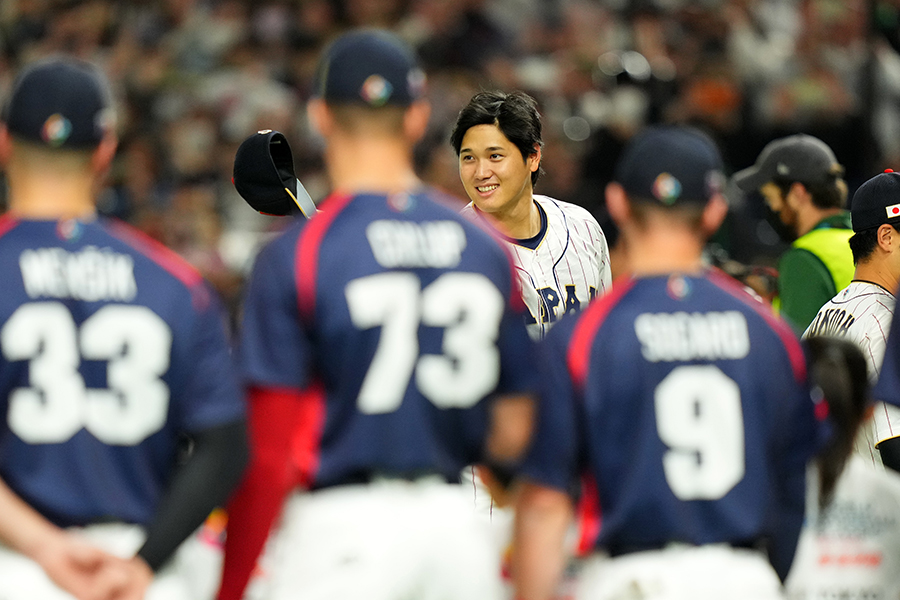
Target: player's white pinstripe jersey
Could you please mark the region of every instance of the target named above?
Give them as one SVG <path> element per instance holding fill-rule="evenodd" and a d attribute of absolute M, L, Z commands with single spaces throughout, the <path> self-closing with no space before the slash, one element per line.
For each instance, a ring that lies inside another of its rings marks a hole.
<path fill-rule="evenodd" d="M 803 335 L 804 339 L 812 335 L 826 335 L 846 337 L 858 345 L 862 350 L 867 362 L 870 381 L 877 381 L 885 353 L 886 341 L 894 311 L 896 301 L 893 294 L 878 284 L 855 280 L 821 308 Z M 880 456 L 873 448 L 882 441 L 900 435 L 900 409 L 878 402 L 873 415 L 874 424 L 870 427 L 864 427 L 861 433 L 865 435 L 866 443 L 862 445 L 862 440 L 857 439 L 857 450 L 873 460 L 876 464 L 880 464 Z"/>
<path fill-rule="evenodd" d="M 541 195 L 533 195 L 534 199 L 546 214 L 547 228 L 543 238 L 534 250 L 506 238 L 519 277 L 525 303 L 531 315 L 526 325 L 533 340 L 541 338 L 557 320 L 567 313 L 580 311 L 591 299 L 608 291 L 612 281 L 607 241 L 596 219 L 585 208 Z M 474 220 L 480 218 L 471 203 L 461 210 L 463 215 Z"/>

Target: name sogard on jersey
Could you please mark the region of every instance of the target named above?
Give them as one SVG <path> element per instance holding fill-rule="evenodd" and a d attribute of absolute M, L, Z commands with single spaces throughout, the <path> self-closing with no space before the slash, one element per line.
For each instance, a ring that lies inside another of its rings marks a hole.
<path fill-rule="evenodd" d="M 72 253 L 61 248 L 44 248 L 24 250 L 18 259 L 25 290 L 29 297 L 71 298 L 84 301 L 130 301 L 136 296 L 137 287 L 134 275 L 134 265 L 131 256 L 115 252 L 110 249 L 88 246 Z"/>
<path fill-rule="evenodd" d="M 739 359 L 747 356 L 750 348 L 748 328 L 744 315 L 737 311 L 694 313 L 681 312 L 671 313 L 642 313 L 635 319 L 634 326 L 636 334 L 642 346 L 642 356 L 650 362 L 700 360 Z"/>

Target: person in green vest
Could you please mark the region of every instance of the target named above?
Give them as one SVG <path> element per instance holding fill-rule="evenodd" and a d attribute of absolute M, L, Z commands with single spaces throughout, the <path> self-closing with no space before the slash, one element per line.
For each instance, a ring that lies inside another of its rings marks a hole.
<path fill-rule="evenodd" d="M 784 225 L 797 236 L 790 249 L 778 259 L 778 294 L 773 303 L 774 309 L 800 333 L 806 329 L 822 306 L 850 283 L 855 268 L 848 240 L 853 234 L 849 211 L 845 210 L 848 189 L 843 177 L 843 170 L 829 146 L 819 139 L 809 135 L 798 134 L 771 141 L 761 152 L 754 165 L 734 174 L 734 181 L 741 190 L 759 192 Z"/>

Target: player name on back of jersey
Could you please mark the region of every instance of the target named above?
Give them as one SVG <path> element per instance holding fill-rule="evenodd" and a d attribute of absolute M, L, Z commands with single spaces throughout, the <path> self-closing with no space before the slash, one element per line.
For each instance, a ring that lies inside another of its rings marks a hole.
<path fill-rule="evenodd" d="M 855 316 L 844 309 L 834 308 L 829 308 L 819 312 L 810 326 L 808 335 L 827 335 L 842 336 L 846 335 L 849 328 L 855 320 Z"/>
<path fill-rule="evenodd" d="M 369 224 L 366 230 L 366 235 L 376 260 L 384 268 L 407 267 L 423 267 L 446 268 L 454 267 L 460 262 L 462 253 L 466 246 L 466 238 L 465 231 L 459 223 L 450 220 L 417 222 L 393 220 L 377 220 Z"/>
<path fill-rule="evenodd" d="M 650 362 L 701 360 L 738 359 L 748 356 L 750 345 L 747 323 L 743 314 L 737 311 L 694 313 L 679 312 L 671 313 L 643 313 L 636 318 L 634 324 L 635 332 L 642 346 L 642 356 Z"/>
<path fill-rule="evenodd" d="M 136 296 L 137 290 L 132 257 L 115 252 L 110 249 L 87 246 L 71 253 L 61 248 L 49 248 L 29 249 L 22 252 L 18 259 L 25 290 L 29 297 L 69 298 L 85 301 L 130 301 Z"/>

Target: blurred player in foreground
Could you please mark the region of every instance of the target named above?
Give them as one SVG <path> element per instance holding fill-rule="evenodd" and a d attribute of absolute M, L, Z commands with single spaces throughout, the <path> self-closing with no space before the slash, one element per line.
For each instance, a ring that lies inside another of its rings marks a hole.
<path fill-rule="evenodd" d="M 241 475 L 247 454 L 244 408 L 233 373 L 220 302 L 198 273 L 169 250 L 123 224 L 98 218 L 93 198 L 116 150 L 109 87 L 98 71 L 88 64 L 61 58 L 44 61 L 27 68 L 14 82 L 0 131 L 0 155 L 9 186 L 9 212 L 0 219 L 0 258 L 5 291 L 0 299 L 0 400 L 4 417 L 0 437 L 0 596 L 6 600 L 58 599 L 85 598 L 155 599 L 186 600 L 198 598 L 182 546 L 213 508 L 224 502 Z"/>
<path fill-rule="evenodd" d="M 799 342 L 786 325 L 726 275 L 703 267 L 701 255 L 705 240 L 718 228 L 727 210 L 719 188 L 722 179 L 720 153 L 706 136 L 685 128 L 649 128 L 631 140 L 606 191 L 609 211 L 621 228 L 632 278 L 619 281 L 608 295 L 593 302 L 578 318 L 561 322 L 545 337 L 540 358 L 543 394 L 533 445 L 526 459 L 515 525 L 513 575 L 519 599 L 549 599 L 564 559 L 563 539 L 572 515 L 571 488 L 582 477 L 582 551 L 591 552 L 580 574 L 575 598 L 601 600 L 634 596 L 660 598 L 779 598 L 803 520 L 806 465 L 813 452 L 818 428 L 807 384 L 805 360 Z"/>
<path fill-rule="evenodd" d="M 488 459 L 499 462 L 515 459 L 526 447 L 530 431 L 533 348 L 524 325 L 524 311 L 510 261 L 497 240 L 447 206 L 434 202 L 435 192 L 423 186 L 413 172 L 412 149 L 425 131 L 430 109 L 423 96 L 423 77 L 410 50 L 392 35 L 376 30 L 357 30 L 339 37 L 321 56 L 315 97 L 308 106 L 309 117 L 326 141 L 325 160 L 334 191 L 313 219 L 295 224 L 259 254 L 247 292 L 240 348 L 240 374 L 250 393 L 251 440 L 255 459 L 230 509 L 221 600 L 239 600 L 285 494 L 294 490 L 283 511 L 273 555 L 267 599 L 493 599 L 501 596 L 499 558 L 493 550 L 487 524 L 473 511 L 470 490 L 459 484 L 462 467 Z"/>
<path fill-rule="evenodd" d="M 831 149 L 819 139 L 809 135 L 799 134 L 771 141 L 762 151 L 754 165 L 734 174 L 734 181 L 742 189 L 761 193 L 768 206 L 796 239 L 792 240 L 792 247 L 778 259 L 778 294 L 773 303 L 775 308 L 800 334 L 807 328 L 821 306 L 849 284 L 853 273 L 852 255 L 846 241 L 853 235 L 849 214 L 844 208 L 848 191 L 842 176 L 844 171 Z"/>
<path fill-rule="evenodd" d="M 815 468 L 810 470 L 806 517 L 795 558 L 785 585 L 789 600 L 809 600 L 829 598 L 900 598 L 900 524 L 900 475 L 890 470 L 874 470 L 870 461 L 853 453 L 854 443 L 871 410 L 867 360 L 857 345 L 849 340 L 828 336 L 811 336 L 805 343 L 809 350 L 811 378 L 818 386 L 828 403 L 834 434 L 816 459 Z"/>
<path fill-rule="evenodd" d="M 577 313 L 593 298 L 607 291 L 611 285 L 610 259 L 606 239 L 596 219 L 581 207 L 532 192 L 541 172 L 542 138 L 541 118 L 534 99 L 522 92 L 485 91 L 475 95 L 459 113 L 450 141 L 459 158 L 460 177 L 471 202 L 463 211 L 467 217 L 484 222 L 499 231 L 511 251 L 528 313 L 527 318 L 529 332 L 534 339 L 542 337 L 563 315 Z"/>
<path fill-rule="evenodd" d="M 864 183 L 854 194 L 851 204 L 851 217 L 854 234 L 848 241 L 856 267 L 851 283 L 820 309 L 805 333 L 804 337 L 823 335 L 845 337 L 858 345 L 866 358 L 869 376 L 874 383 L 878 378 L 885 351 L 887 335 L 894 315 L 896 289 L 900 280 L 900 231 L 896 227 L 900 222 L 900 173 L 890 172 L 880 173 Z M 872 416 L 860 430 L 857 451 L 873 464 L 880 465 L 883 458 L 891 468 L 900 472 L 900 423 L 900 408 L 878 402 Z"/>

